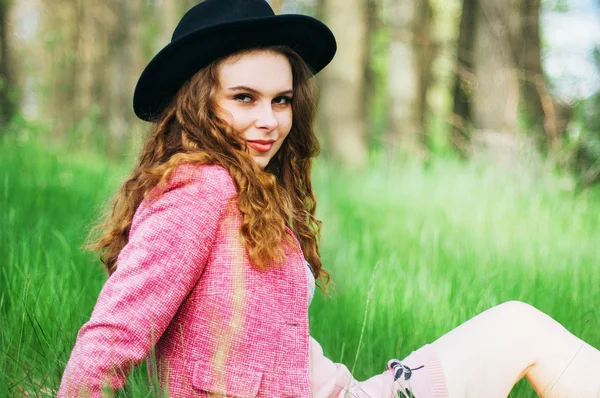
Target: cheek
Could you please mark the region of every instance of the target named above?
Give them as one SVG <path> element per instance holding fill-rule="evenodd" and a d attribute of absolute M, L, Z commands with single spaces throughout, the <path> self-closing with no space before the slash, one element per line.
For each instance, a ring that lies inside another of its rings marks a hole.
<path fill-rule="evenodd" d="M 233 126 L 234 122 L 234 118 L 231 112 L 230 112 L 226 110 L 223 110 L 218 113 L 218 116 L 228 124 L 228 125 Z"/>
<path fill-rule="evenodd" d="M 233 114 L 229 108 L 222 102 L 218 100 L 214 106 L 215 112 L 217 116 L 228 124 L 231 125 L 234 123 L 234 119 Z"/>
<path fill-rule="evenodd" d="M 288 112 L 284 112 L 281 116 L 279 122 L 283 136 L 287 136 L 287 135 L 291 129 L 293 122 L 293 115 L 291 110 Z"/>
<path fill-rule="evenodd" d="M 240 111 L 234 108 L 222 107 L 218 115 L 228 124 L 232 127 L 235 131 L 242 132 L 247 129 L 247 115 L 245 115 L 243 111 Z"/>
<path fill-rule="evenodd" d="M 252 126 L 254 122 L 254 118 L 251 112 L 245 109 L 241 108 L 236 108 L 231 110 L 233 118 L 233 122 L 237 129 L 241 131 L 248 129 L 248 127 Z"/>

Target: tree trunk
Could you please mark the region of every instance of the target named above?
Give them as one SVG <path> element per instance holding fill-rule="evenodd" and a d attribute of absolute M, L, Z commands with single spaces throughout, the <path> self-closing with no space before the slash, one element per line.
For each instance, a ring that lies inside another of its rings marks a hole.
<path fill-rule="evenodd" d="M 364 71 L 365 75 L 364 80 L 364 96 L 365 100 L 364 107 L 364 112 L 366 123 L 372 127 L 367 129 L 365 138 L 367 142 L 373 142 L 375 135 L 372 113 L 374 102 L 377 95 L 376 80 L 377 76 L 373 62 L 374 58 L 373 50 L 374 40 L 377 31 L 381 26 L 381 21 L 379 16 L 380 12 L 380 0 L 367 0 L 367 23 L 366 44 L 367 64 Z"/>
<path fill-rule="evenodd" d="M 560 146 L 561 139 L 569 119 L 570 110 L 568 106 L 557 101 L 551 96 L 546 79 L 543 72 L 541 57 L 541 48 L 539 28 L 540 24 L 540 0 L 531 0 L 522 3 L 522 36 L 515 41 L 515 57 L 521 69 L 522 107 L 531 125 L 537 134 L 536 141 L 541 148 L 555 150 Z M 539 135 L 540 131 L 544 134 Z"/>
<path fill-rule="evenodd" d="M 418 64 L 420 69 L 419 83 L 418 110 L 417 114 L 419 123 L 421 127 L 421 139 L 420 143 L 424 146 L 427 146 L 426 136 L 427 95 L 432 82 L 432 65 L 434 57 L 434 42 L 432 32 L 433 11 L 431 6 L 429 0 L 421 0 L 417 9 L 417 16 L 416 25 L 414 29 L 415 34 L 413 44 L 413 48 L 417 55 Z"/>
<path fill-rule="evenodd" d="M 393 150 L 421 157 L 426 154 L 424 133 L 425 129 L 425 116 L 426 94 L 430 79 L 430 72 L 433 46 L 429 32 L 431 18 L 432 14 L 429 2 L 425 0 L 394 0 L 391 4 L 391 15 L 392 37 L 389 54 L 389 84 L 390 114 L 389 131 L 387 135 L 387 140 Z"/>
<path fill-rule="evenodd" d="M 504 133 L 513 135 L 516 131 L 518 96 L 518 79 L 516 67 L 512 55 L 511 42 L 508 27 L 508 19 L 513 11 L 509 5 L 513 1 L 501 0 L 479 0 L 479 5 L 476 9 L 476 23 L 474 47 L 474 73 L 477 84 L 473 94 L 473 101 L 472 106 L 474 127 L 479 130 Z"/>
<path fill-rule="evenodd" d="M 112 39 L 110 44 L 108 61 L 109 65 L 109 100 L 106 105 L 107 110 L 109 138 L 107 144 L 107 151 L 110 157 L 117 158 L 122 155 L 127 146 L 129 135 L 129 127 L 132 122 L 131 97 L 134 87 L 132 65 L 134 61 L 135 47 L 132 42 L 133 30 L 137 23 L 137 13 L 133 13 L 135 5 L 132 1 L 115 1 L 113 5 L 114 12 L 121 18 L 131 23 L 125 24 L 115 23 L 112 27 Z"/>
<path fill-rule="evenodd" d="M 475 10 L 478 0 L 463 0 L 459 34 L 457 45 L 457 58 L 456 75 L 453 94 L 453 110 L 452 119 L 453 130 L 451 136 L 451 141 L 460 153 L 466 155 L 470 150 L 471 110 L 471 94 L 474 88 L 475 82 L 473 74 L 473 52 L 475 25 Z"/>
<path fill-rule="evenodd" d="M 8 28 L 10 3 L 8 0 L 0 0 L 0 127 L 8 123 L 12 118 L 15 112 L 16 106 L 13 100 L 14 95 L 13 91 L 15 86 L 11 62 L 10 43 L 10 37 Z"/>
<path fill-rule="evenodd" d="M 282 10 L 283 2 L 283 0 L 270 0 L 269 2 L 275 14 L 280 14 Z"/>
<path fill-rule="evenodd" d="M 100 43 L 96 43 L 95 38 L 99 38 L 100 35 L 96 33 L 97 27 L 96 17 L 94 11 L 99 5 L 95 2 L 89 5 L 83 0 L 76 0 L 77 8 L 78 21 L 75 25 L 77 30 L 76 39 L 73 50 L 78 54 L 77 66 L 77 73 L 73 76 L 78 79 L 77 90 L 77 95 L 78 101 L 74 102 L 76 107 L 74 122 L 77 122 L 79 126 L 78 131 L 80 135 L 79 139 L 82 148 L 88 150 L 92 150 L 92 127 L 93 125 L 87 116 L 90 112 L 97 98 L 94 92 L 95 81 L 99 66 L 104 64 L 97 55 L 99 51 Z M 96 106 L 103 106 L 99 102 Z"/>
<path fill-rule="evenodd" d="M 24 21 L 39 20 L 40 14 L 40 5 L 38 0 L 12 0 L 10 8 L 8 23 L 0 23 L 9 33 L 7 41 L 10 61 L 9 70 L 10 75 L 9 83 L 13 108 L 13 112 L 18 113 L 29 119 L 39 118 L 40 84 L 41 77 L 37 65 L 37 59 L 40 55 L 39 36 L 38 25 L 24 23 Z"/>
<path fill-rule="evenodd" d="M 179 21 L 183 15 L 181 12 L 181 5 L 179 1 L 175 0 L 164 0 L 158 7 L 159 16 L 161 23 L 162 33 L 160 43 L 161 48 L 171 41 L 172 35 Z"/>
<path fill-rule="evenodd" d="M 366 2 L 362 0 L 324 0 L 322 10 L 324 19 L 335 35 L 338 43 L 338 51 L 334 61 L 322 72 L 322 93 L 320 115 L 320 126 L 328 136 L 327 142 L 333 154 L 345 164 L 359 167 L 365 165 L 368 157 L 368 148 L 366 138 L 366 130 L 364 88 L 365 71 L 367 59 L 366 47 L 367 39 L 367 23 Z"/>
<path fill-rule="evenodd" d="M 516 135 L 518 117 L 519 85 L 517 67 L 513 55 L 513 36 L 517 33 L 520 22 L 520 12 L 519 3 L 515 0 L 481 0 L 472 2 L 465 0 L 463 12 L 469 13 L 462 18 L 461 29 L 465 29 L 459 36 L 459 79 L 463 82 L 464 76 L 469 76 L 474 80 L 465 91 L 465 84 L 459 84 L 455 92 L 455 109 L 458 117 L 469 116 L 461 125 L 473 127 L 470 149 L 497 157 L 500 162 L 512 158 L 519 148 Z M 467 69 L 469 58 L 468 53 L 472 45 L 471 70 Z M 472 43 L 467 42 L 471 37 Z"/>
<path fill-rule="evenodd" d="M 41 5 L 42 9 L 40 13 L 41 23 L 41 31 L 38 37 L 47 38 L 43 47 L 43 51 L 38 60 L 39 73 L 42 77 L 42 83 L 45 88 L 45 93 L 41 102 L 41 116 L 54 123 L 52 139 L 58 141 L 65 140 L 68 131 L 79 119 L 79 105 L 83 99 L 79 95 L 78 87 L 80 83 L 80 75 L 78 46 L 80 32 L 79 27 L 82 21 L 74 25 L 73 21 L 79 21 L 80 16 L 79 0 L 75 1 L 59 0 L 42 0 Z"/>

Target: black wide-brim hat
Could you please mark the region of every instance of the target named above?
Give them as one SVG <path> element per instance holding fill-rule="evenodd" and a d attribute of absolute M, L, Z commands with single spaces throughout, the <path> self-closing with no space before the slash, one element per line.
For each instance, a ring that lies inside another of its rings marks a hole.
<path fill-rule="evenodd" d="M 245 49 L 268 46 L 281 45 L 289 46 L 305 61 L 315 74 L 321 70 L 332 60 L 336 50 L 336 42 L 333 34 L 327 26 L 312 17 L 292 14 L 276 15 L 265 0 L 206 0 L 192 8 L 185 14 L 175 29 L 171 42 L 160 51 L 149 63 L 141 75 L 134 92 L 133 105 L 135 113 L 141 120 L 154 121 L 170 103 L 182 85 L 197 72 L 215 60 Z"/>

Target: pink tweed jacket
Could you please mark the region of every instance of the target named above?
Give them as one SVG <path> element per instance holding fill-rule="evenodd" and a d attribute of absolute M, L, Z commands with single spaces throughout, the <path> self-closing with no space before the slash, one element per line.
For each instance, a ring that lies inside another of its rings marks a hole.
<path fill-rule="evenodd" d="M 348 388 L 354 392 L 351 396 L 391 397 L 393 392 L 391 372 L 364 384 L 354 381 L 346 368 L 326 359 L 318 343 L 309 337 L 307 277 L 303 253 L 297 241 L 285 248 L 286 258 L 282 266 L 263 272 L 253 267 L 239 237 L 241 217 L 236 205 L 228 205 L 228 199 L 237 192 L 227 170 L 217 166 L 185 166 L 177 169 L 163 194 L 154 200 L 145 200 L 139 207 L 133 219 L 128 242 L 118 257 L 117 269 L 104 285 L 90 319 L 80 330 L 61 382 L 58 397 L 88 396 L 101 397 L 103 387 L 121 389 L 131 369 L 147 357 L 150 375 L 154 377 L 153 363 L 163 394 L 171 397 L 224 396 L 247 397 L 318 397 L 343 396 Z"/>

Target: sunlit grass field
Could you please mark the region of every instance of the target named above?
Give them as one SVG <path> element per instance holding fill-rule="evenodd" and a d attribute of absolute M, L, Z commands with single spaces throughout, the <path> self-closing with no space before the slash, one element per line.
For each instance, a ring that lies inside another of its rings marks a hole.
<path fill-rule="evenodd" d="M 447 160 L 426 165 L 374 165 L 368 172 L 347 172 L 318 161 L 314 173 L 319 216 L 323 221 L 322 258 L 337 285 L 328 299 L 317 293 L 310 309 L 311 334 L 322 344 L 327 356 L 348 366 L 359 380 L 383 372 L 387 359 L 404 356 L 489 307 L 508 300 L 523 300 L 546 312 L 596 347 L 600 347 L 600 195 L 593 191 L 572 192 L 555 177 L 544 177 L 523 171 L 496 170 Z M 87 320 L 106 276 L 96 255 L 80 249 L 90 227 L 129 169 L 92 155 L 37 146 L 22 138 L 0 140 L 0 341 L 0 396 L 53 396 L 79 328 Z M 152 396 L 146 380 L 146 367 L 136 369 L 123 395 Z M 537 395 L 523 381 L 512 392 L 511 397 L 532 397 Z"/>

